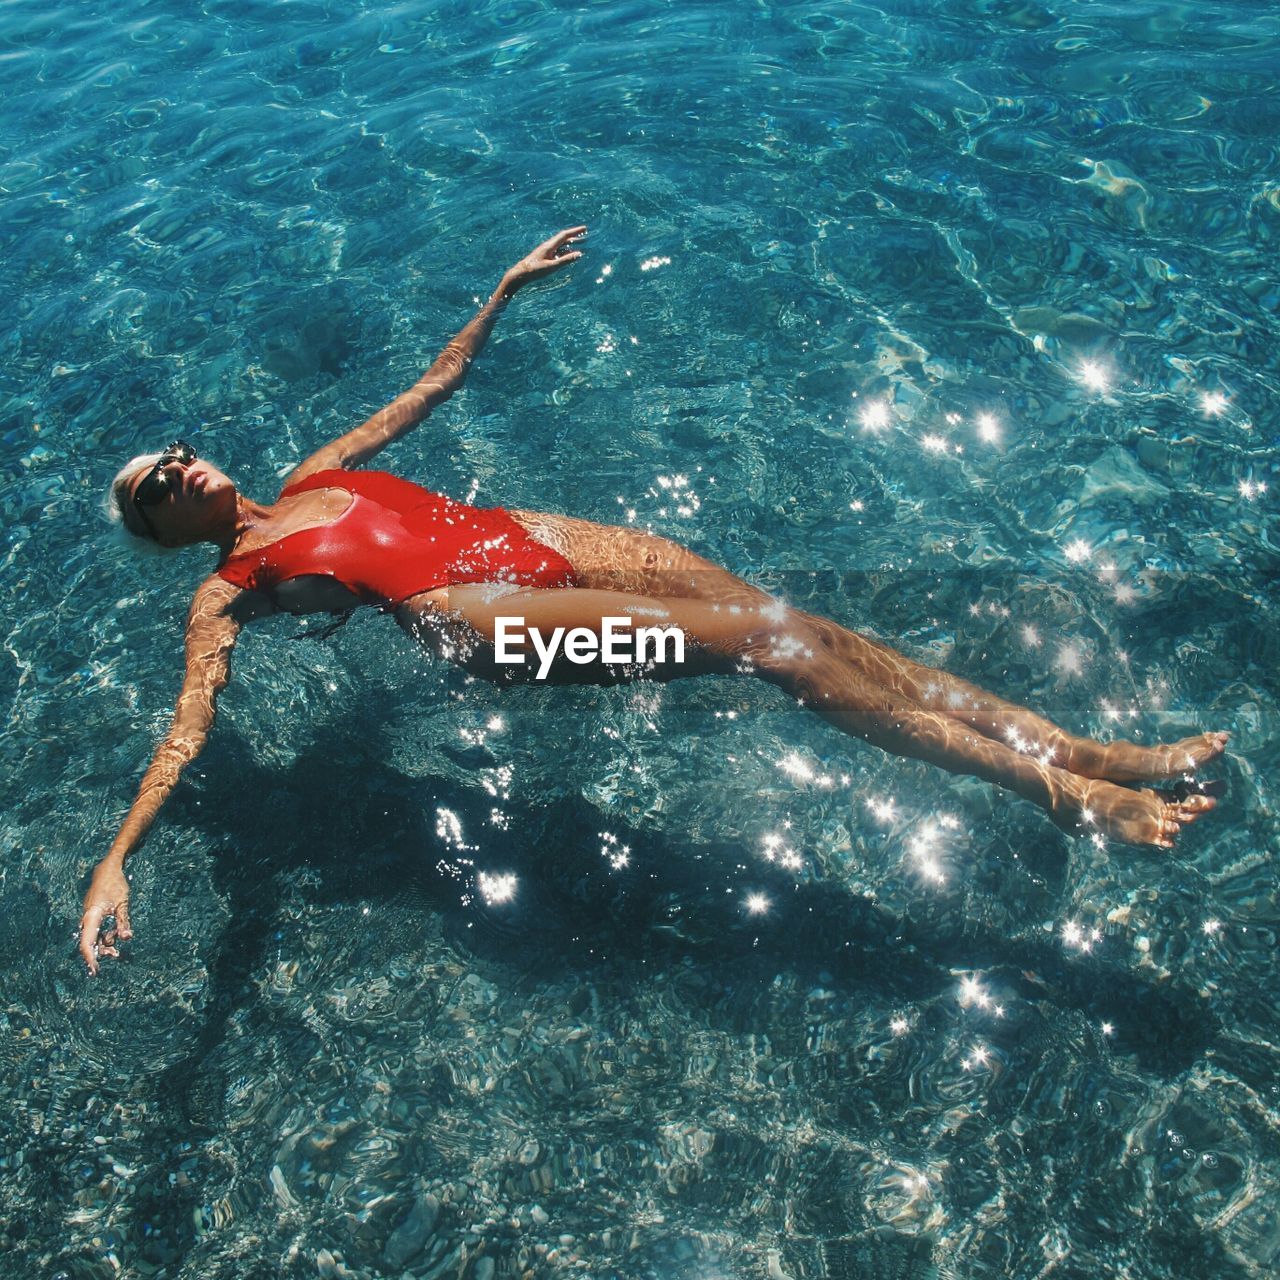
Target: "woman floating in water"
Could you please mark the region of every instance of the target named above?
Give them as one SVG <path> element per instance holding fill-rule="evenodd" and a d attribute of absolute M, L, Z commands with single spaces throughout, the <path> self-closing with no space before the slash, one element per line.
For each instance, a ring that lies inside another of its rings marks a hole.
<path fill-rule="evenodd" d="M 991 781 L 1035 802 L 1066 828 L 1090 827 L 1120 841 L 1169 847 L 1180 828 L 1214 806 L 1211 794 L 1159 794 L 1123 784 L 1179 777 L 1223 753 L 1228 735 L 1215 732 L 1156 747 L 1075 737 L 1031 712 L 816 615 L 792 609 L 692 551 L 653 534 L 534 511 L 472 508 L 385 473 L 356 471 L 457 391 L 505 304 L 524 286 L 579 259 L 583 226 L 555 234 L 509 270 L 492 296 L 416 384 L 361 425 L 314 452 L 290 473 L 276 502 L 262 505 L 239 493 L 230 479 L 183 441 L 128 463 L 112 483 L 113 510 L 131 534 L 169 548 L 210 541 L 223 558 L 193 598 L 186 633 L 186 674 L 170 730 L 157 750 L 116 839 L 96 869 L 84 903 L 80 948 L 90 970 L 132 935 L 124 863 L 141 842 L 184 767 L 201 751 L 214 720 L 216 696 L 228 681 L 231 650 L 244 624 L 272 613 L 340 612 L 367 603 L 385 608 L 416 639 L 470 670 L 497 679 L 527 676 L 596 683 L 644 673 L 654 678 L 749 672 L 777 685 L 838 727 L 887 750 Z M 684 641 L 643 661 L 623 643 L 641 629 L 667 629 Z M 528 666 L 510 665 L 526 639 L 539 654 Z"/>

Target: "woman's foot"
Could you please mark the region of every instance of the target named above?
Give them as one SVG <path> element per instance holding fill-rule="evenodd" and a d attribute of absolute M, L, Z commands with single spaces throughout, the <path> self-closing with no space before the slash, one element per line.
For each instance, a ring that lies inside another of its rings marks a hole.
<path fill-rule="evenodd" d="M 1216 807 L 1217 799 L 1212 795 L 1192 794 L 1180 800 L 1151 790 L 1134 790 L 1102 780 L 1084 781 L 1074 795 L 1065 795 L 1055 802 L 1052 812 L 1053 819 L 1066 830 L 1078 833 L 1092 830 L 1124 843 L 1170 848 L 1183 827 L 1197 820 Z"/>
<path fill-rule="evenodd" d="M 1210 732 L 1183 739 L 1175 743 L 1146 747 L 1124 741 L 1109 743 L 1097 750 L 1072 752 L 1073 758 L 1067 767 L 1085 777 L 1104 779 L 1118 783 L 1169 779 L 1196 772 L 1201 766 L 1221 755 L 1226 747 L 1229 737 L 1226 732 Z M 1074 758 L 1077 754 L 1081 757 L 1078 767 Z"/>

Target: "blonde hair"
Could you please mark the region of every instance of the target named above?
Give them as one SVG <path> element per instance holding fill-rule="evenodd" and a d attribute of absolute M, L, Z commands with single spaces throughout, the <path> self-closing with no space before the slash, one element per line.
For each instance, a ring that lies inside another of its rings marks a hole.
<path fill-rule="evenodd" d="M 176 549 L 160 544 L 146 527 L 130 498 L 129 483 L 141 469 L 151 467 L 163 456 L 160 452 L 135 456 L 119 470 L 110 485 L 105 505 L 105 514 L 113 526 L 119 542 L 135 553 L 148 554 L 166 554 Z"/>

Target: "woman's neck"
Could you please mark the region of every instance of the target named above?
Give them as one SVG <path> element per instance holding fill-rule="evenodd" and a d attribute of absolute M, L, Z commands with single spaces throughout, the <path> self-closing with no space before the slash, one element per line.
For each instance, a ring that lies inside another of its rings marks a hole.
<path fill-rule="evenodd" d="M 221 527 L 211 532 L 210 540 L 216 544 L 224 557 L 230 554 L 236 545 L 245 534 L 269 524 L 274 510 L 273 506 L 259 503 L 237 492 L 235 510 L 230 520 Z"/>

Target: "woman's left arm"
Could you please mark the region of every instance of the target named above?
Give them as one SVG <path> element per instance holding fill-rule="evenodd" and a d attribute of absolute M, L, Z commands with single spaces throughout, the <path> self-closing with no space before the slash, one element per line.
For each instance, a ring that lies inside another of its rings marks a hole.
<path fill-rule="evenodd" d="M 505 273 L 498 287 L 473 319 L 450 341 L 420 380 L 360 425 L 313 453 L 291 472 L 284 483 L 287 487 L 318 471 L 337 468 L 351 469 L 362 465 L 390 443 L 407 433 L 462 385 L 469 366 L 482 349 L 501 311 L 520 288 L 582 257 L 580 250 L 565 250 L 586 235 L 585 225 L 563 230 L 539 245 Z"/>

